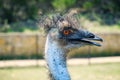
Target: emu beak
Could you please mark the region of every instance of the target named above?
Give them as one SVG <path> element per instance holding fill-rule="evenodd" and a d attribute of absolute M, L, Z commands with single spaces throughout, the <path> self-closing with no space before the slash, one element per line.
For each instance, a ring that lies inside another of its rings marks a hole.
<path fill-rule="evenodd" d="M 94 34 L 94 38 L 84 38 L 80 40 L 80 41 L 89 45 L 101 46 L 102 45 L 96 42 L 93 41 L 99 41 L 103 42 L 103 40 L 99 37 L 95 35 Z"/>
<path fill-rule="evenodd" d="M 91 45 L 100 46 L 102 45 L 94 41 L 99 41 L 103 42 L 102 38 L 99 37 L 94 34 L 87 31 L 82 30 L 78 30 L 75 34 L 74 32 L 74 36 L 73 34 L 71 38 L 70 36 L 67 40 L 71 42 L 73 44 L 81 44 L 82 43 L 84 45 Z"/>

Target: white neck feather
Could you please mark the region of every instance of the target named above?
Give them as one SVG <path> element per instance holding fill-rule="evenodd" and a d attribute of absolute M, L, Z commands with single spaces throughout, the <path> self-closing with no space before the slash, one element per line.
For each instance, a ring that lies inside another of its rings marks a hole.
<path fill-rule="evenodd" d="M 65 55 L 65 50 L 61 47 L 57 41 L 53 40 L 52 39 L 50 35 L 48 34 L 45 47 L 45 58 L 47 62 L 49 70 L 53 77 L 53 80 L 70 80 L 70 77 L 68 71 L 66 67 L 66 55 L 65 57 L 66 53 Z"/>

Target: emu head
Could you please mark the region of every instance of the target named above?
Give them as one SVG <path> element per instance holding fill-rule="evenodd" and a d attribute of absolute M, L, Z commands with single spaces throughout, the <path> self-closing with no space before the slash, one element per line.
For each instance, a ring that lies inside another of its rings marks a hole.
<path fill-rule="evenodd" d="M 103 40 L 92 33 L 89 32 L 81 29 L 80 30 L 79 25 L 77 21 L 74 17 L 67 15 L 62 15 L 64 16 L 58 15 L 56 15 L 51 18 L 47 17 L 44 18 L 44 16 L 40 21 L 40 26 L 43 26 L 47 34 L 47 36 L 45 48 L 45 58 L 47 62 L 50 73 L 50 76 L 51 80 L 70 80 L 70 77 L 67 69 L 66 62 L 66 51 L 71 48 L 79 47 L 85 45 L 92 45 L 99 46 L 101 45 L 95 42 L 93 42 L 93 40 L 100 41 L 102 41 Z"/>
<path fill-rule="evenodd" d="M 46 33 L 50 35 L 53 40 L 58 42 L 62 47 L 67 48 L 73 48 L 82 46 L 86 45 L 90 45 L 101 46 L 100 44 L 95 42 L 96 41 L 104 41 L 96 35 L 88 31 L 81 29 L 79 23 L 77 19 L 76 20 L 73 16 L 63 15 L 65 16 L 58 15 L 54 15 L 56 16 L 52 16 L 52 19 L 48 18 L 44 18 L 43 23 L 42 21 L 42 25 L 43 25 L 46 32 L 48 32 Z"/>

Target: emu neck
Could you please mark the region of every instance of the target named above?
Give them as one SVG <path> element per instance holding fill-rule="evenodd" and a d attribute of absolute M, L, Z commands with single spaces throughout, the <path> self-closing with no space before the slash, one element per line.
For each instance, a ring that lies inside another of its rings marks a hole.
<path fill-rule="evenodd" d="M 60 46 L 58 41 L 53 40 L 49 34 L 48 34 L 45 47 L 45 56 L 49 70 L 51 74 L 52 80 L 70 80 L 70 77 L 67 69 L 66 62 L 66 57 L 65 50 Z"/>

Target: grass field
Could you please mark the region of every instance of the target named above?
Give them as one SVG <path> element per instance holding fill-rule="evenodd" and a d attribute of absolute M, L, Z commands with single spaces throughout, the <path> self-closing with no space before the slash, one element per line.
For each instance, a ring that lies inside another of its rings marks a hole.
<path fill-rule="evenodd" d="M 110 63 L 108 64 L 99 64 L 85 65 L 73 66 L 69 66 L 69 70 L 72 80 L 120 80 L 120 63 Z M 0 71 L 0 80 L 48 80 L 47 73 L 47 69 L 44 67 L 28 67 L 24 68 L 1 68 Z"/>

